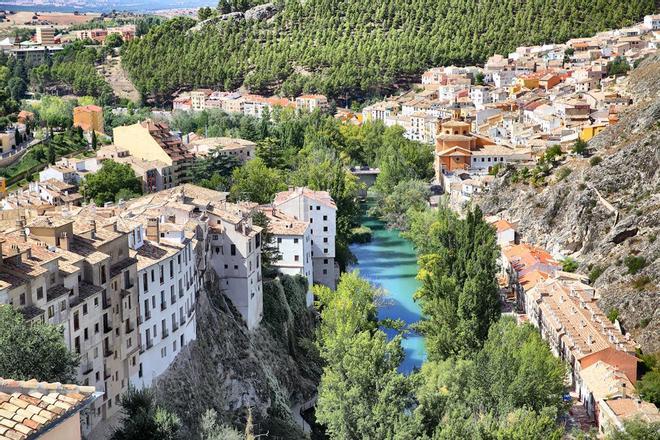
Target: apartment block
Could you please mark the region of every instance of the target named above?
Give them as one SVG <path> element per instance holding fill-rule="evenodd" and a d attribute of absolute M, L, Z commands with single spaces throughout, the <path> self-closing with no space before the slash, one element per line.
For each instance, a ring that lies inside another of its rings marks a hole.
<path fill-rule="evenodd" d="M 35 38 L 37 44 L 46 46 L 46 45 L 50 46 L 55 44 L 55 37 L 56 31 L 54 27 L 50 26 L 40 26 L 36 28 L 36 34 Z"/>
<path fill-rule="evenodd" d="M 273 203 L 274 207 L 297 220 L 308 222 L 310 226 L 310 230 L 312 249 L 311 253 L 313 264 L 313 279 L 315 283 L 322 284 L 335 289 L 338 275 L 338 271 L 335 262 L 336 216 L 337 208 L 333 199 L 327 191 L 314 191 L 307 188 L 297 187 L 277 194 Z"/>
<path fill-rule="evenodd" d="M 310 223 L 298 220 L 273 207 L 266 206 L 259 209 L 268 217 L 269 223 L 268 227 L 279 253 L 279 258 L 274 264 L 278 271 L 287 275 L 300 275 L 306 277 L 308 284 L 306 303 L 309 308 L 313 305 L 313 298 L 312 287 L 314 283 L 314 273 L 312 253 L 312 239 Z"/>
<path fill-rule="evenodd" d="M 103 133 L 104 131 L 104 125 L 103 110 L 101 107 L 93 105 L 89 105 L 85 106 L 78 106 L 73 109 L 73 126 L 82 128 L 82 130 L 88 132 L 93 131 Z"/>
<path fill-rule="evenodd" d="M 157 160 L 167 165 L 163 170 L 163 188 L 168 189 L 190 181 L 188 171 L 194 160 L 194 155 L 188 151 L 178 136 L 172 133 L 167 125 L 163 123 L 148 120 L 128 126 L 116 127 L 113 131 L 114 144 L 118 148 L 127 150 L 133 157 L 147 161 Z"/>
<path fill-rule="evenodd" d="M 26 320 L 46 322 L 63 326 L 63 337 L 68 347 L 81 356 L 77 382 L 94 387 L 104 392 L 103 398 L 93 403 L 82 418 L 83 432 L 88 433 L 100 420 L 110 418 L 118 412 L 120 395 L 127 390 L 130 376 L 138 372 L 139 343 L 137 320 L 136 260 L 129 255 L 128 235 L 118 231 L 115 223 L 99 227 L 94 219 L 57 215 L 36 217 L 28 222 L 23 218 L 19 218 L 14 228 L 6 230 L 0 247 L 2 256 L 0 266 L 0 303 L 11 304 L 22 312 Z"/>

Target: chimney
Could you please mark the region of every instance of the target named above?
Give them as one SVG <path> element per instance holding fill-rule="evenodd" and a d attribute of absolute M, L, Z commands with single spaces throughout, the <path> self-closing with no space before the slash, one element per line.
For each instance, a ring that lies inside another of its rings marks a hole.
<path fill-rule="evenodd" d="M 96 238 L 96 222 L 94 219 L 90 219 L 92 220 L 89 220 L 89 225 L 91 229 L 91 238 L 94 239 Z"/>
<path fill-rule="evenodd" d="M 620 385 L 620 389 L 621 397 L 624 398 L 626 397 L 626 385 L 624 381 L 621 381 Z"/>
<path fill-rule="evenodd" d="M 64 250 L 69 251 L 70 247 L 70 240 L 68 235 L 66 231 L 61 233 L 60 242 L 60 248 Z"/>
<path fill-rule="evenodd" d="M 160 232 L 159 229 L 159 224 L 160 222 L 158 217 L 151 217 L 147 219 L 147 223 L 146 236 L 148 240 L 154 242 L 159 243 Z"/>
<path fill-rule="evenodd" d="M 27 233 L 25 229 L 26 228 L 22 228 L 20 232 L 20 238 L 22 242 L 27 242 Z"/>

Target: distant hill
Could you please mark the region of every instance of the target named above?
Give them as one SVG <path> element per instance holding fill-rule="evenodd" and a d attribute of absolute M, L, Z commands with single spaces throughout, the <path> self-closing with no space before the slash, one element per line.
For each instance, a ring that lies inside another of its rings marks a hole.
<path fill-rule="evenodd" d="M 494 53 L 507 53 L 522 45 L 565 41 L 572 37 L 591 35 L 605 29 L 622 27 L 640 21 L 643 16 L 654 11 L 654 0 L 623 1 L 612 0 L 287 0 L 282 10 L 274 17 L 267 20 L 245 20 L 242 14 L 234 13 L 214 21 L 199 31 L 188 32 L 196 23 L 189 19 L 175 19 L 155 29 L 142 40 L 131 43 L 125 50 L 122 63 L 139 90 L 148 94 L 152 93 L 163 99 L 181 86 L 209 86 L 230 89 L 243 85 L 256 92 L 278 91 L 286 95 L 294 95 L 304 91 L 317 91 L 335 97 L 366 97 L 392 91 L 398 83 L 407 83 L 431 65 L 479 63 Z"/>

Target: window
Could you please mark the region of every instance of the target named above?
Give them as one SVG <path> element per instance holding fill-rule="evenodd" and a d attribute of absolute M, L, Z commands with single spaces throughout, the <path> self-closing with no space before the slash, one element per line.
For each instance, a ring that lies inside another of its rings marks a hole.
<path fill-rule="evenodd" d="M 87 328 L 85 328 L 84 331 L 84 340 L 88 340 L 89 338 L 89 333 Z"/>
<path fill-rule="evenodd" d="M 170 260 L 169 262 L 170 278 L 174 278 L 174 271 L 173 260 Z"/>
<path fill-rule="evenodd" d="M 327 254 L 328 253 L 328 249 L 326 248 L 324 248 L 324 253 Z"/>
<path fill-rule="evenodd" d="M 324 237 L 323 240 L 324 243 L 328 243 L 328 238 L 326 237 Z"/>
<path fill-rule="evenodd" d="M 43 287 L 38 287 L 37 290 L 37 299 L 39 300 L 43 298 Z"/>
<path fill-rule="evenodd" d="M 155 282 L 155 272 L 152 268 L 151 273 L 151 281 L 154 282 Z"/>
<path fill-rule="evenodd" d="M 326 275 L 327 275 L 327 269 L 323 269 L 323 274 Z"/>
<path fill-rule="evenodd" d="M 277 242 L 278 244 L 282 243 L 282 238 L 280 237 L 277 238 Z"/>
<path fill-rule="evenodd" d="M 100 274 L 101 284 L 107 283 L 106 282 L 106 276 L 105 265 L 102 265 L 100 268 Z"/>
<path fill-rule="evenodd" d="M 159 278 L 160 284 L 163 284 L 164 282 L 164 271 L 163 266 L 159 266 Z"/>
<path fill-rule="evenodd" d="M 299 255 L 295 255 L 294 257 L 294 261 L 298 262 L 299 260 Z"/>
<path fill-rule="evenodd" d="M 299 240 L 298 238 L 294 238 L 294 244 L 298 244 Z"/>
<path fill-rule="evenodd" d="M 317 205 L 316 208 L 317 211 L 320 210 L 320 205 Z"/>
<path fill-rule="evenodd" d="M 323 262 L 324 264 L 328 264 L 328 259 L 324 259 Z"/>
<path fill-rule="evenodd" d="M 233 244 L 231 244 L 230 249 L 230 254 L 233 256 L 237 255 L 236 254 L 236 246 Z"/>
<path fill-rule="evenodd" d="M 144 273 L 143 274 L 143 289 L 145 292 L 148 291 L 148 277 L 146 272 Z"/>
<path fill-rule="evenodd" d="M 327 232 L 328 231 L 328 227 L 326 226 L 324 226 L 323 229 L 324 232 Z"/>
<path fill-rule="evenodd" d="M 84 304 L 83 305 L 82 310 L 83 316 L 87 315 L 88 313 L 88 308 L 86 303 Z"/>
<path fill-rule="evenodd" d="M 310 208 L 310 211 L 314 210 L 313 209 L 313 207 L 311 204 L 309 208 Z"/>
<path fill-rule="evenodd" d="M 76 311 L 73 316 L 74 326 L 74 331 L 80 330 L 79 329 L 79 313 Z"/>
<path fill-rule="evenodd" d="M 100 330 L 99 323 L 95 323 L 94 328 L 94 330 L 95 334 L 98 334 Z"/>
<path fill-rule="evenodd" d="M 21 293 L 19 297 L 20 306 L 21 305 L 25 305 L 26 301 L 26 298 L 24 293 Z"/>
<path fill-rule="evenodd" d="M 238 265 L 234 265 L 234 270 L 238 270 Z"/>
<path fill-rule="evenodd" d="M 327 221 L 328 218 L 327 215 L 324 215 L 323 218 L 324 221 Z"/>

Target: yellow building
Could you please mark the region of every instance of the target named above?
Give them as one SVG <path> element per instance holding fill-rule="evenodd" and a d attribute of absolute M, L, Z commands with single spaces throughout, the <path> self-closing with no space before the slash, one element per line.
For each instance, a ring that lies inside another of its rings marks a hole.
<path fill-rule="evenodd" d="M 94 105 L 83 106 L 75 107 L 73 111 L 73 125 L 76 127 L 81 127 L 85 132 L 93 131 L 103 133 L 104 131 L 104 121 L 102 108 Z"/>
<path fill-rule="evenodd" d="M 126 150 L 134 157 L 145 160 L 157 160 L 167 165 L 163 170 L 162 180 L 164 189 L 172 188 L 182 183 L 188 183 L 190 179 L 188 171 L 194 160 L 194 156 L 183 144 L 179 137 L 172 134 L 166 124 L 149 120 L 132 125 L 114 128 L 113 133 L 114 143 L 117 148 Z"/>
<path fill-rule="evenodd" d="M 590 140 L 606 128 L 608 124 L 595 124 L 589 126 L 583 127 L 581 132 L 579 136 L 580 139 L 586 142 Z"/>
<path fill-rule="evenodd" d="M 523 76 L 525 77 L 520 77 L 516 80 L 519 85 L 523 88 L 531 89 L 538 88 L 539 86 L 539 78 L 535 76 L 534 77 L 530 76 Z"/>

